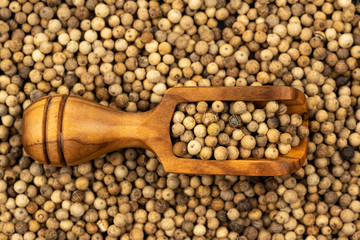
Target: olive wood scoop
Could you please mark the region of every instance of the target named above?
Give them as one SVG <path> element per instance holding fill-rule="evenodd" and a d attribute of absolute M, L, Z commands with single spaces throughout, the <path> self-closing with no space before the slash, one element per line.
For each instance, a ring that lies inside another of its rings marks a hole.
<path fill-rule="evenodd" d="M 148 149 L 156 153 L 166 172 L 196 174 L 231 175 L 267 176 L 290 174 L 301 167 L 305 160 L 308 140 L 307 138 L 302 140 L 299 146 L 293 147 L 288 154 L 279 156 L 276 160 L 250 158 L 244 159 L 223 161 L 179 158 L 173 154 L 170 132 L 170 123 L 177 104 L 185 102 L 213 101 L 217 100 L 228 101 L 252 101 L 256 107 L 264 107 L 268 101 L 273 100 L 286 104 L 288 114 L 297 113 L 304 117 L 303 125 L 308 126 L 306 101 L 305 96 L 300 90 L 285 86 L 265 86 L 251 87 L 181 87 L 168 89 L 163 97 L 162 101 L 154 108 L 146 112 L 131 113 L 105 107 L 93 101 L 89 101 L 77 96 L 56 95 L 43 97 L 29 106 L 24 112 L 22 129 L 23 143 L 24 148 L 28 155 L 40 163 L 58 166 L 71 166 L 85 162 L 120 148 L 130 148 L 134 147 Z"/>

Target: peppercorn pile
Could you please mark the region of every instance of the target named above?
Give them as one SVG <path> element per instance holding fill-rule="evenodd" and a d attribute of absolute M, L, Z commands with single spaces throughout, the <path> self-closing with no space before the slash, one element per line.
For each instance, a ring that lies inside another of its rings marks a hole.
<path fill-rule="evenodd" d="M 360 70 L 359 66 L 360 50 L 360 2 L 348 0 L 167 0 L 163 1 L 89 0 L 0 0 L 0 239 L 98 239 L 228 239 L 253 240 L 257 239 L 358 240 L 360 235 L 360 177 L 360 109 Z M 299 89 L 307 95 L 309 115 L 309 149 L 305 165 L 294 174 L 279 177 L 197 176 L 167 174 L 153 153 L 140 149 L 123 149 L 78 166 L 58 168 L 37 164 L 23 153 L 21 138 L 22 111 L 32 102 L 42 96 L 58 93 L 79 95 L 99 102 L 103 105 L 131 112 L 148 110 L 160 102 L 166 88 L 185 86 L 231 86 L 288 85 Z"/>
<path fill-rule="evenodd" d="M 233 160 L 240 158 L 250 158 L 248 157 L 275 159 L 281 154 L 286 154 L 290 152 L 291 148 L 299 145 L 301 140 L 309 135 L 309 131 L 307 127 L 302 124 L 302 117 L 298 114 L 286 115 L 287 109 L 286 104 L 279 104 L 275 101 L 271 101 L 267 103 L 264 109 L 255 107 L 253 103 L 240 101 L 232 102 L 228 102 L 216 101 L 209 103 L 203 101 L 196 103 L 185 103 L 177 106 L 177 110 L 174 114 L 172 119 L 171 134 L 175 142 L 173 149 L 175 155 L 181 157 L 196 157 L 200 159 Z"/>

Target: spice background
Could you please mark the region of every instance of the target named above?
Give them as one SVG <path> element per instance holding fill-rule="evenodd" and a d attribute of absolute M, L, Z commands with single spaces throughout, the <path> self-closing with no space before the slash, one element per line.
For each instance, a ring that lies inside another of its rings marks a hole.
<path fill-rule="evenodd" d="M 256 240 L 329 239 L 360 240 L 360 152 L 360 98 L 360 37 L 359 20 L 360 2 L 348 0 L 242 0 L 167 0 L 163 1 L 87 0 L 28 0 L 0 0 L 0 7 L 0 198 L 0 239 L 95 239 L 221 239 Z M 307 96 L 310 125 L 309 151 L 305 165 L 294 174 L 280 177 L 198 176 L 167 174 L 153 153 L 140 149 L 123 149 L 79 166 L 58 168 L 38 164 L 24 154 L 21 141 L 21 113 L 32 102 L 45 95 L 58 94 L 75 94 L 97 101 L 106 106 L 130 112 L 145 111 L 157 105 L 167 88 L 182 86 L 224 86 L 288 85 L 304 91 Z"/>

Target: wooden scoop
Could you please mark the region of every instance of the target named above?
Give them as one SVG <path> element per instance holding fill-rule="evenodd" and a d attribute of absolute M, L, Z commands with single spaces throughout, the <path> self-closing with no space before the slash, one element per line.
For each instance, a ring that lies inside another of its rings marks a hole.
<path fill-rule="evenodd" d="M 177 104 L 184 102 L 213 101 L 217 100 L 228 101 L 251 101 L 258 107 L 264 107 L 268 101 L 273 100 L 286 104 L 288 108 L 287 114 L 298 113 L 304 117 L 303 125 L 308 126 L 306 101 L 303 93 L 295 88 L 283 86 L 263 86 L 259 87 L 188 87 L 170 88 L 165 94 L 161 103 L 153 109 L 146 112 L 129 113 L 102 106 L 95 102 L 86 100 L 77 96 L 72 96 L 59 95 L 43 97 L 28 107 L 24 112 L 22 130 L 24 150 L 39 163 L 61 166 L 67 165 L 71 166 L 85 162 L 120 148 L 130 148 L 135 147 L 149 149 L 157 155 L 166 171 L 175 173 L 231 175 L 269 176 L 289 174 L 301 167 L 306 157 L 308 139 L 303 139 L 298 147 L 293 147 L 288 154 L 279 156 L 276 160 L 250 158 L 246 159 L 220 161 L 180 158 L 176 157 L 173 152 L 170 134 L 170 123 Z"/>

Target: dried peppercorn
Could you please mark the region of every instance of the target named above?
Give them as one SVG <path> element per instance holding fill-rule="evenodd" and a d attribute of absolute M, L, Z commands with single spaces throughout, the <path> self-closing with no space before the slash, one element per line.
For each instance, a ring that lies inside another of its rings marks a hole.
<path fill-rule="evenodd" d="M 247 198 L 242 200 L 238 203 L 237 208 L 238 210 L 242 212 L 247 212 L 251 210 L 252 208 L 250 201 L 251 200 Z"/>
<path fill-rule="evenodd" d="M 355 152 L 353 148 L 351 147 L 346 147 L 342 149 L 340 153 L 341 157 L 344 161 L 348 161 L 352 160 L 355 154 Z"/>

